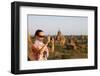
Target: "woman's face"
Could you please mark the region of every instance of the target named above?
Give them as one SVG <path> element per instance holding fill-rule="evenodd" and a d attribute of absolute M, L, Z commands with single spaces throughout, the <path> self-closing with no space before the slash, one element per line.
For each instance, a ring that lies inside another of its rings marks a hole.
<path fill-rule="evenodd" d="M 39 35 L 37 35 L 37 39 L 41 41 L 43 41 L 45 36 L 44 32 L 39 32 Z"/>

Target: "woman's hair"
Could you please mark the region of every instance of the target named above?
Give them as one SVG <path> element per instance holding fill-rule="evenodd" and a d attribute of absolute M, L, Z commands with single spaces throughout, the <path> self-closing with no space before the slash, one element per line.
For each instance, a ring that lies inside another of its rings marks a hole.
<path fill-rule="evenodd" d="M 40 32 L 43 32 L 43 30 L 38 29 L 37 31 L 36 29 L 35 36 L 38 36 Z"/>

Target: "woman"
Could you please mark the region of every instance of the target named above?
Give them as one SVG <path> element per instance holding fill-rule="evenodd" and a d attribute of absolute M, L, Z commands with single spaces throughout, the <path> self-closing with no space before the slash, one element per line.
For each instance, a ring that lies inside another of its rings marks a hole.
<path fill-rule="evenodd" d="M 49 52 L 54 52 L 54 41 L 53 37 L 51 41 L 50 38 L 50 36 L 47 37 L 47 41 L 44 45 L 43 41 L 45 37 L 45 35 L 43 31 L 39 29 L 39 31 L 38 29 L 35 33 L 35 40 L 34 45 L 31 41 L 31 39 L 29 39 L 30 45 L 32 46 L 28 46 L 33 49 L 29 50 L 29 56 L 28 54 L 29 60 L 47 60 L 48 56 L 49 56 Z M 52 45 L 51 48 L 48 48 L 48 44 L 51 42 Z"/>

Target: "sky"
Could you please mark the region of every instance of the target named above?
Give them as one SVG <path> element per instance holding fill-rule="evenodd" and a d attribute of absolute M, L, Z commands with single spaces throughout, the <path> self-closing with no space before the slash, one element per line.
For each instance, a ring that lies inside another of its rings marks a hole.
<path fill-rule="evenodd" d="M 74 16 L 60 16 L 46 15 L 34 15 L 30 14 L 32 15 L 27 15 L 27 17 L 28 25 L 27 23 L 28 31 L 31 35 L 35 35 L 34 34 L 37 29 L 40 29 L 44 31 L 45 35 L 56 35 L 59 29 L 61 31 L 63 35 L 87 35 L 88 33 L 88 17 Z"/>

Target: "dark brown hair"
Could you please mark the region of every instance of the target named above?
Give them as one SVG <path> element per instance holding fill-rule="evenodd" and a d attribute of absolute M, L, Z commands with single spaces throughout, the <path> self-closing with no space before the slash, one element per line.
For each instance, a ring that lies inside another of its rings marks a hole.
<path fill-rule="evenodd" d="M 39 33 L 44 31 L 39 29 L 37 31 L 36 29 L 35 36 L 39 36 Z"/>

